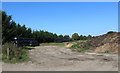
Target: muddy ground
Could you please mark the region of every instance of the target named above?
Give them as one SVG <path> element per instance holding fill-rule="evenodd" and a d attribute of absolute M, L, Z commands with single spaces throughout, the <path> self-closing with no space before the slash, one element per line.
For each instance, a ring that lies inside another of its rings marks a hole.
<path fill-rule="evenodd" d="M 30 50 L 29 54 L 30 60 L 30 61 L 22 63 L 11 64 L 7 63 L 3 63 L 2 68 L 3 71 L 118 71 L 118 58 L 117 54 L 103 54 L 87 53 L 82 53 L 74 51 L 73 51 L 70 49 L 64 48 L 66 47 L 56 46 L 37 46 L 39 47 L 35 47 L 35 49 Z"/>

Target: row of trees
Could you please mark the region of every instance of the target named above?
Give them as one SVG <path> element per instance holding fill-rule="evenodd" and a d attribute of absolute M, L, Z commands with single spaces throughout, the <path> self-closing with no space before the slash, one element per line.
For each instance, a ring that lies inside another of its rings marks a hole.
<path fill-rule="evenodd" d="M 25 25 L 21 26 L 20 24 L 14 23 L 16 22 L 12 20 L 12 17 L 7 15 L 6 12 L 2 11 L 1 14 L 2 12 L 2 33 L 3 43 L 8 42 L 9 42 L 15 37 L 24 37 L 33 38 L 37 40 L 37 41 L 41 43 L 46 42 L 53 42 L 56 38 L 65 39 L 69 39 L 80 40 L 84 40 L 92 38 L 92 36 L 88 35 L 90 36 L 84 36 L 80 35 L 80 36 L 76 33 L 73 34 L 71 39 L 69 35 L 63 35 L 65 36 L 61 35 L 57 35 L 57 34 L 46 31 L 41 30 L 37 31 L 39 30 L 33 31 L 32 32 L 31 28 L 27 28 Z"/>
<path fill-rule="evenodd" d="M 88 40 L 92 38 L 92 36 L 90 35 L 87 36 L 81 35 L 79 37 L 78 33 L 74 33 L 72 36 L 72 39 L 77 40 Z"/>
<path fill-rule="evenodd" d="M 11 16 L 9 16 L 4 12 L 2 12 L 2 35 L 3 43 L 8 42 L 10 42 L 13 38 L 17 36 L 18 37 L 32 37 L 32 33 L 30 32 L 32 32 L 30 28 L 26 28 L 26 26 L 25 25 L 21 26 L 20 24 L 17 24 L 13 21 Z"/>

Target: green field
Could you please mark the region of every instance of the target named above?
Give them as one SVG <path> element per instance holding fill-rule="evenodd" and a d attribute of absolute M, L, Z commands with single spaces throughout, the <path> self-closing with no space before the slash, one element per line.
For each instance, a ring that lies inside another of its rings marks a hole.
<path fill-rule="evenodd" d="M 31 46 L 25 46 L 25 48 L 27 48 L 32 49 L 36 47 Z"/>
<path fill-rule="evenodd" d="M 40 44 L 40 46 L 65 46 L 65 44 L 63 43 L 44 43 Z"/>

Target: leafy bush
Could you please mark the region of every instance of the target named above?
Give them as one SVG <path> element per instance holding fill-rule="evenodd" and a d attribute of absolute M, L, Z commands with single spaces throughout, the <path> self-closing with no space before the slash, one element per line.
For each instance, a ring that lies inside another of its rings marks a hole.
<path fill-rule="evenodd" d="M 74 45 L 73 45 L 69 48 L 77 49 L 80 47 L 76 44 Z"/>
<path fill-rule="evenodd" d="M 4 62 L 8 62 L 12 63 L 25 61 L 28 60 L 28 56 L 27 55 L 28 51 L 22 47 L 18 47 L 18 46 L 12 43 L 5 43 L 2 47 L 2 59 Z M 8 50 L 8 48 L 9 48 L 9 49 Z"/>
<path fill-rule="evenodd" d="M 115 31 L 111 31 L 107 32 L 107 34 L 115 33 L 113 32 Z"/>
<path fill-rule="evenodd" d="M 80 48 L 81 51 L 89 50 L 89 47 L 83 47 L 85 48 Z"/>
<path fill-rule="evenodd" d="M 110 53 L 110 51 L 108 50 L 106 50 L 105 53 Z"/>
<path fill-rule="evenodd" d="M 84 42 L 79 42 L 76 44 L 71 46 L 70 48 L 73 49 L 78 49 L 82 51 L 88 50 L 90 47 L 88 47 L 81 44 L 84 44 Z"/>

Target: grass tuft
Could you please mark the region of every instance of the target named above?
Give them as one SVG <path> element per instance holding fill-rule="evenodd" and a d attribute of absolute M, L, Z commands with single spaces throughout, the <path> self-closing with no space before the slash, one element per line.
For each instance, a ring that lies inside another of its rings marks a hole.
<path fill-rule="evenodd" d="M 40 44 L 40 46 L 65 46 L 65 44 L 63 43 L 44 43 Z"/>
<path fill-rule="evenodd" d="M 83 45 L 85 42 L 78 42 L 78 43 L 71 46 L 70 48 L 73 49 L 78 49 L 82 51 L 89 50 L 91 48 Z"/>
<path fill-rule="evenodd" d="M 14 63 L 28 61 L 29 59 L 28 54 L 28 50 L 23 47 L 19 47 L 16 45 L 11 43 L 7 43 L 3 45 L 2 50 L 2 61 L 9 63 Z M 8 49 L 9 47 L 9 55 L 8 52 L 7 47 Z"/>

